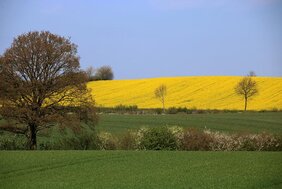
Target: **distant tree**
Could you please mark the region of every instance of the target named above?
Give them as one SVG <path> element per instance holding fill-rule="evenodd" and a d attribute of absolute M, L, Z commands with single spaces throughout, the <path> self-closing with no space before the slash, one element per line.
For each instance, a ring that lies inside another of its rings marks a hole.
<path fill-rule="evenodd" d="M 256 77 L 256 73 L 254 71 L 250 71 L 247 76 L 252 77 Z"/>
<path fill-rule="evenodd" d="M 29 149 L 34 150 L 37 148 L 37 132 L 56 126 L 68 127 L 75 131 L 80 130 L 80 122 L 83 121 L 92 127 L 97 119 L 92 98 L 86 86 L 87 78 L 86 74 L 79 69 L 79 58 L 77 55 L 77 46 L 68 39 L 50 33 L 46 31 L 42 32 L 30 32 L 19 36 L 15 38 L 10 48 L 8 48 L 0 58 L 0 76 L 1 80 L 0 85 L 0 97 L 2 101 L 0 108 L 0 114 L 7 123 L 0 125 L 1 130 L 24 135 L 27 137 L 28 145 Z"/>
<path fill-rule="evenodd" d="M 92 81 L 95 80 L 95 69 L 91 66 L 89 67 L 85 70 L 88 80 L 88 81 Z"/>
<path fill-rule="evenodd" d="M 248 100 L 252 97 L 256 95 L 258 92 L 257 84 L 256 81 L 253 80 L 252 77 L 248 76 L 246 76 L 235 86 L 235 90 L 236 94 L 243 97 L 245 102 L 244 109 L 246 112 L 247 108 Z"/>
<path fill-rule="evenodd" d="M 114 74 L 111 67 L 109 66 L 103 66 L 99 68 L 98 68 L 95 73 L 95 77 L 94 75 L 95 80 L 113 80 L 114 76 Z"/>
<path fill-rule="evenodd" d="M 154 94 L 155 92 L 155 97 L 161 101 L 163 108 L 163 113 L 165 113 L 165 98 L 167 94 L 167 89 L 166 85 L 163 84 L 161 85 L 157 88 L 156 87 Z"/>

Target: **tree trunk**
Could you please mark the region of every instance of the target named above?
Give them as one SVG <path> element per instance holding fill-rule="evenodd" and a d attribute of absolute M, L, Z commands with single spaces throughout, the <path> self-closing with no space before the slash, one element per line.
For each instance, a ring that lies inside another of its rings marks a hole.
<path fill-rule="evenodd" d="M 247 109 L 247 98 L 245 96 L 245 106 L 244 111 L 248 110 Z"/>
<path fill-rule="evenodd" d="M 34 124 L 30 124 L 29 126 L 28 141 L 29 149 L 32 150 L 36 150 L 37 148 L 37 136 L 36 125 Z"/>
<path fill-rule="evenodd" d="M 163 98 L 162 102 L 163 108 L 163 114 L 165 114 L 165 103 Z"/>

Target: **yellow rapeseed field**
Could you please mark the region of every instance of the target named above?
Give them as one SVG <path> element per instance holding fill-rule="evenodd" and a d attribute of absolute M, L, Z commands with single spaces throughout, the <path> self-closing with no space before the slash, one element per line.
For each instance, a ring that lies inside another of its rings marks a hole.
<path fill-rule="evenodd" d="M 243 98 L 235 94 L 234 89 L 235 85 L 243 78 L 238 76 L 198 76 L 194 77 L 182 77 L 160 78 L 147 79 L 125 80 L 99 81 L 89 82 L 88 86 L 92 91 L 97 106 L 109 107 L 113 107 L 120 104 L 125 105 L 136 105 L 140 108 L 161 108 L 162 106 L 161 102 L 154 97 L 154 91 L 159 85 L 163 84 L 167 86 L 167 94 L 165 102 L 166 108 L 173 107 L 182 107 L 202 109 L 219 109 L 240 110 L 244 108 L 244 103 Z M 249 110 L 270 110 L 274 108 L 282 109 L 282 77 L 254 77 L 254 80 L 258 83 L 259 94 L 249 100 L 248 107 Z"/>

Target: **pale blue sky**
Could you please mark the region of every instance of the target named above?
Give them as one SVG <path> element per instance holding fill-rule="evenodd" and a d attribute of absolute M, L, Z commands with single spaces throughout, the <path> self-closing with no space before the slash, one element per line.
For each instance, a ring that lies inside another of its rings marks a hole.
<path fill-rule="evenodd" d="M 143 78 L 169 76 L 216 75 L 245 75 L 252 69 L 260 76 L 282 76 L 282 0 L 94 0 L 90 1 L 82 0 L 78 1 L 62 0 L 0 0 L 0 55 L 9 47 L 14 37 L 25 32 L 37 30 L 46 30 L 66 37 L 70 36 L 72 41 L 78 45 L 78 52 L 81 59 L 81 65 L 83 69 L 89 66 L 98 67 L 102 65 L 109 65 L 113 67 L 116 79 Z"/>

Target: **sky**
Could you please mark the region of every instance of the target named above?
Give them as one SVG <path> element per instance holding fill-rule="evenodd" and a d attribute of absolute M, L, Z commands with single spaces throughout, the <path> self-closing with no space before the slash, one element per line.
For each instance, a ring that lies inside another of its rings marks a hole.
<path fill-rule="evenodd" d="M 77 1 L 71 0 L 0 0 L 0 54 L 4 53 L 5 49 L 9 48 L 14 38 L 19 35 L 31 31 L 46 31 L 66 37 L 70 37 L 72 42 L 78 45 L 78 53 L 82 70 L 92 65 L 95 68 L 105 65 L 110 65 L 113 69 L 116 79 L 150 78 L 155 77 L 185 76 L 222 75 L 245 75 L 251 70 L 260 76 L 282 76 L 282 0 L 105 0 L 81 0 Z"/>

